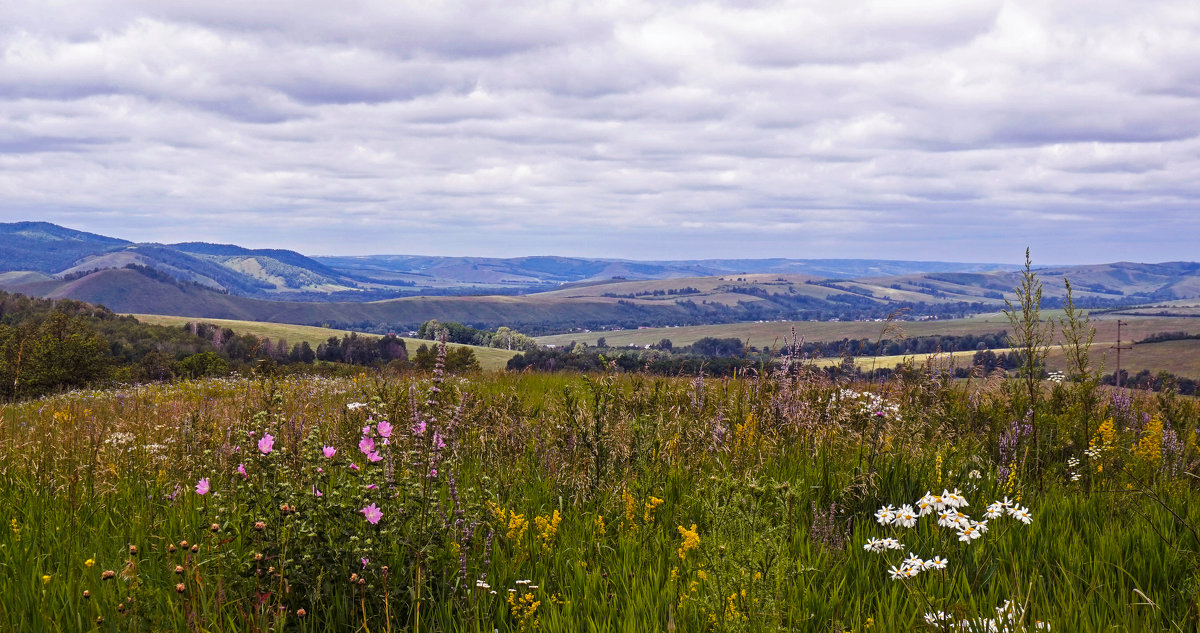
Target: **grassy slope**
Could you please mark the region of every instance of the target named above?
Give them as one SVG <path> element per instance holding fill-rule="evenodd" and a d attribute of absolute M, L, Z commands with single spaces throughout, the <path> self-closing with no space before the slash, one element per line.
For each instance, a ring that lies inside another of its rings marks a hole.
<path fill-rule="evenodd" d="M 887 324 L 883 322 L 833 322 L 783 321 L 779 322 L 754 322 L 630 330 L 600 331 L 564 334 L 538 337 L 539 343 L 562 345 L 575 341 L 592 345 L 600 337 L 605 337 L 609 346 L 646 345 L 668 338 L 677 346 L 690 344 L 703 337 L 736 337 L 755 346 L 781 345 L 794 326 L 798 336 L 808 341 L 836 341 L 844 338 L 857 339 L 866 338 L 874 340 L 880 338 Z M 908 338 L 918 337 L 993 333 L 1012 330 L 1003 314 L 991 313 L 964 319 L 929 321 L 896 322 L 895 326 Z M 1122 327 L 1122 339 L 1126 342 L 1139 339 L 1156 332 L 1183 331 L 1192 333 L 1200 332 L 1200 320 L 1164 317 L 1133 317 L 1122 315 L 1120 319 L 1129 324 Z M 1096 342 L 1116 340 L 1116 317 L 1105 316 L 1092 319 L 1097 328 Z M 1043 311 L 1046 318 L 1057 318 L 1061 311 Z"/>
<path fill-rule="evenodd" d="M 284 339 L 291 344 L 307 341 L 314 348 L 332 336 L 340 337 L 350 331 L 308 326 L 240 320 L 218 319 L 199 319 L 186 317 L 159 315 L 133 314 L 139 321 L 152 324 L 177 326 L 196 321 L 202 321 L 227 327 L 239 333 L 249 333 L 259 337 L 269 337 L 273 339 Z M 516 352 L 470 345 L 449 344 L 450 347 L 468 347 L 472 349 L 484 370 L 504 369 L 507 362 Z M 402 337 L 411 355 L 422 344 L 429 344 L 429 341 Z M 359 333 L 360 335 L 374 337 L 379 335 Z"/>

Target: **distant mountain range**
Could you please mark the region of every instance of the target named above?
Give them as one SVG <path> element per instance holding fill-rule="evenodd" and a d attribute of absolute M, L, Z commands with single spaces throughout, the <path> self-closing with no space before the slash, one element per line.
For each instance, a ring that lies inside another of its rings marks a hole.
<path fill-rule="evenodd" d="M 71 298 L 104 305 L 118 312 L 272 321 L 378 331 L 411 329 L 429 317 L 484 326 L 510 325 L 538 333 L 587 328 L 693 324 L 764 319 L 876 318 L 902 306 L 921 314 L 950 315 L 998 309 L 1019 283 L 1016 267 L 1007 265 L 877 260 L 745 260 L 637 261 L 559 257 L 486 258 L 406 256 L 310 257 L 291 251 L 204 243 L 138 244 L 40 222 L 0 224 L 0 289 L 44 297 Z M 1049 306 L 1063 296 L 1061 277 L 1070 277 L 1079 302 L 1093 307 L 1200 298 L 1200 264 L 1185 262 L 1150 264 L 1120 263 L 1039 269 Z"/>
<path fill-rule="evenodd" d="M 0 223 L 0 272 L 33 271 L 68 280 L 94 271 L 139 266 L 156 270 L 181 281 L 240 296 L 286 300 L 371 300 L 425 294 L 516 293 L 543 290 L 565 283 L 619 279 L 642 280 L 761 273 L 796 274 L 839 279 L 934 272 L 975 272 L 1014 269 L 1009 265 L 850 259 L 721 259 L 678 261 L 637 261 L 546 256 L 540 257 L 499 258 L 386 255 L 355 257 L 309 257 L 290 250 L 250 249 L 234 245 L 193 242 L 174 244 L 139 243 L 70 229 L 45 222 Z"/>

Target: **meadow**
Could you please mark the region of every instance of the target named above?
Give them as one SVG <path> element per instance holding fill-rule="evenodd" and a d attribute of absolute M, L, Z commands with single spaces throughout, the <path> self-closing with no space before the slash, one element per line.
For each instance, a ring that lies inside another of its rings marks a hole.
<path fill-rule="evenodd" d="M 331 337 L 340 338 L 351 331 L 293 324 L 227 319 L 198 318 L 164 315 L 133 314 L 140 322 L 157 325 L 172 326 L 180 326 L 195 322 L 211 323 L 224 328 L 229 328 L 241 334 L 251 334 L 260 338 L 270 338 L 274 340 L 285 340 L 290 344 L 308 342 L 314 349 Z M 514 351 L 480 346 L 448 343 L 451 348 L 465 347 L 471 349 L 484 370 L 503 369 L 509 360 L 518 353 Z M 433 346 L 436 342 L 408 337 L 398 337 L 404 341 L 410 357 L 414 356 L 418 347 L 423 344 Z M 360 336 L 378 338 L 380 335 L 358 332 Z"/>
<path fill-rule="evenodd" d="M 1197 404 L 1170 394 L 1123 393 L 1086 383 L 1046 383 L 1032 414 L 1014 382 L 988 378 L 955 381 L 939 366 L 910 367 L 882 383 L 840 384 L 797 363 L 769 375 L 720 380 L 615 374 L 362 375 L 355 378 L 213 379 L 59 395 L 0 408 L 0 507 L 6 510 L 0 544 L 0 629 L 26 631 L 779 631 L 1196 630 L 1200 564 L 1196 557 L 1200 506 L 1195 486 Z"/>

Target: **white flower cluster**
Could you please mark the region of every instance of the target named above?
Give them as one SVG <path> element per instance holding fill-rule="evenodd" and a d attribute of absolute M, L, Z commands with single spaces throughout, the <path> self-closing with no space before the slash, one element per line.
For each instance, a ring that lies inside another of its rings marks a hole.
<path fill-rule="evenodd" d="M 933 559 L 923 560 L 910 552 L 907 558 L 903 560 L 899 566 L 892 566 L 889 570 L 890 577 L 894 580 L 902 580 L 914 577 L 922 571 L 933 569 L 945 569 L 948 561 L 936 555 Z"/>
<path fill-rule="evenodd" d="M 882 539 L 876 538 L 869 538 L 866 544 L 864 544 L 864 550 L 879 553 L 892 549 L 899 550 L 903 548 L 903 544 L 894 538 L 886 538 Z"/>
<path fill-rule="evenodd" d="M 838 400 L 849 405 L 857 405 L 857 412 L 882 417 L 888 417 L 894 419 L 900 419 L 899 405 L 890 403 L 877 394 L 870 392 L 861 392 L 850 389 L 841 389 Z"/>
<path fill-rule="evenodd" d="M 989 633 L 1014 633 L 1031 629 L 1023 624 L 1024 616 L 1024 608 L 1007 599 L 1004 604 L 996 608 L 996 618 L 983 618 L 965 619 L 955 623 L 953 615 L 942 611 L 924 613 L 924 620 L 929 624 L 935 626 L 945 626 L 947 623 L 950 627 L 964 629 L 971 631 L 985 631 Z M 1048 622 L 1035 621 L 1032 626 L 1032 630 L 1043 631 L 1052 630 Z"/>
<path fill-rule="evenodd" d="M 913 505 L 906 504 L 899 507 L 888 505 L 881 508 L 873 515 L 881 527 L 892 525 L 908 529 L 915 526 L 919 517 L 936 514 L 938 525 L 956 530 L 960 542 L 968 543 L 979 538 L 989 530 L 988 520 L 1000 517 L 1006 514 L 1027 525 L 1033 521 L 1030 512 L 1006 497 L 987 506 L 984 520 L 977 522 L 960 510 L 970 504 L 956 488 L 953 492 L 945 490 L 940 494 L 927 493 Z M 945 568 L 946 560 L 939 557 L 924 561 L 911 553 L 899 566 L 892 566 L 889 572 L 892 579 L 901 580 L 913 577 L 923 570 Z M 894 538 L 870 538 L 863 546 L 864 550 L 876 553 L 902 549 L 904 544 Z"/>
<path fill-rule="evenodd" d="M 1013 518 L 1027 525 L 1031 524 L 1032 518 L 1029 510 L 1011 501 L 1005 496 L 1003 500 L 994 502 L 986 507 L 985 517 L 989 519 L 993 519 L 1007 514 Z"/>
<path fill-rule="evenodd" d="M 1078 471 L 1080 460 L 1076 457 L 1073 456 L 1068 458 L 1067 463 L 1069 471 L 1069 481 L 1076 482 L 1080 481 L 1081 477 Z"/>

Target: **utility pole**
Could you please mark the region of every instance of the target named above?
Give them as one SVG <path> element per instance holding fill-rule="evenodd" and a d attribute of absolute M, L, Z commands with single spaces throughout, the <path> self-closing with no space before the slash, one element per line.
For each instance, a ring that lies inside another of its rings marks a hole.
<path fill-rule="evenodd" d="M 1129 324 L 1118 319 L 1117 324 L 1117 339 L 1116 344 L 1111 348 L 1116 350 L 1116 383 L 1119 388 L 1121 387 L 1123 382 L 1121 374 L 1121 350 L 1126 349 L 1132 349 L 1132 346 L 1122 346 L 1121 333 L 1121 327 Z"/>

